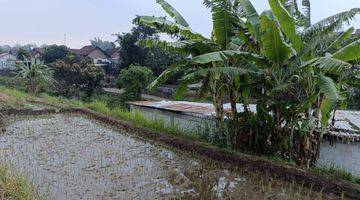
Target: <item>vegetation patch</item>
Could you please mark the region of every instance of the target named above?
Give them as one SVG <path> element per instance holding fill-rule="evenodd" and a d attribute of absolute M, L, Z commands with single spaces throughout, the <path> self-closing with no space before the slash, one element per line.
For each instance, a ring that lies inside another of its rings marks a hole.
<path fill-rule="evenodd" d="M 25 177 L 18 174 L 16 174 L 7 167 L 3 166 L 0 166 L 0 199 L 24 200 L 37 200 L 44 199 L 39 195 L 37 191 L 32 185 Z"/>

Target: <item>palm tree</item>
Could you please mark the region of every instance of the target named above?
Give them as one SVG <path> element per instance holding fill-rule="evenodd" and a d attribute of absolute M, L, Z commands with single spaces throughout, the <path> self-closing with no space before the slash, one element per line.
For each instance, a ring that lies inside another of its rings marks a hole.
<path fill-rule="evenodd" d="M 43 64 L 37 61 L 38 60 L 31 61 L 25 58 L 25 60 L 17 64 L 17 73 L 16 77 L 20 78 L 26 81 L 27 83 L 27 89 L 29 93 L 36 94 L 38 91 L 38 86 L 41 82 L 46 83 L 51 85 L 55 82 L 51 75 L 51 71 L 50 68 Z"/>

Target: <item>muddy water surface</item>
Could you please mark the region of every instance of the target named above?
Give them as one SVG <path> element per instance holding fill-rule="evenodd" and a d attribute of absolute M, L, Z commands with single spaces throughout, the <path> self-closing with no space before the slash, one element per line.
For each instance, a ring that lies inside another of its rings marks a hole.
<path fill-rule="evenodd" d="M 1 162 L 6 163 L 14 167 L 16 171 L 26 174 L 29 178 L 39 189 L 40 193 L 47 194 L 48 199 L 168 199 L 172 198 L 195 199 L 292 199 L 297 198 L 301 199 L 323 197 L 323 194 L 313 192 L 298 185 L 276 181 L 250 173 L 234 172 L 211 162 L 193 158 L 176 151 L 170 150 L 130 136 L 123 132 L 116 131 L 109 127 L 84 117 L 65 115 L 53 115 L 45 117 L 9 119 L 7 125 L 5 133 L 0 136 L 0 146 Z"/>

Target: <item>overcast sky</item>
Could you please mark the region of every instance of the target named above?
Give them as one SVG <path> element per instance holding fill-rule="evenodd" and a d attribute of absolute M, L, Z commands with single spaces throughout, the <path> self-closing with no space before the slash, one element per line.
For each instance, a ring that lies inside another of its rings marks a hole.
<path fill-rule="evenodd" d="M 0 38 L 0 44 L 38 44 L 64 44 L 64 35 L 67 34 L 67 45 L 74 48 L 80 47 L 89 43 L 89 39 L 99 36 L 101 39 L 110 40 L 116 39 L 112 34 L 130 31 L 132 26 L 131 21 L 137 15 L 147 15 L 166 16 L 160 6 L 155 3 L 155 0 L 132 0 L 128 1 L 122 0 L 18 0 L 0 0 L 0 17 L 1 21 Z M 194 30 L 203 34 L 209 36 L 212 26 L 210 12 L 202 4 L 203 0 L 168 0 L 187 20 Z M 313 21 L 318 21 L 323 18 L 355 7 L 360 7 L 360 0 L 312 0 Z M 268 8 L 268 0 L 251 0 L 259 12 Z M 360 28 L 360 15 L 354 23 L 357 28 Z"/>

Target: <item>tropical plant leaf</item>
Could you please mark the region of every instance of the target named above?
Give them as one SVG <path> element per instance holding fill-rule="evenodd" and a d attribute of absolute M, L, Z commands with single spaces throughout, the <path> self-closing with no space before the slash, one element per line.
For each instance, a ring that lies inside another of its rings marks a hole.
<path fill-rule="evenodd" d="M 242 56 L 256 60 L 261 60 L 263 59 L 261 56 L 247 52 L 238 51 L 232 50 L 228 50 L 224 51 L 220 51 L 208 53 L 195 57 L 192 60 L 193 63 L 200 64 L 204 64 L 212 62 L 223 61 L 223 55 L 227 56 L 228 57 L 238 56 Z"/>
<path fill-rule="evenodd" d="M 300 112 L 304 112 L 308 109 L 312 107 L 313 103 L 315 102 L 318 97 L 318 95 L 316 94 L 309 96 L 307 99 L 300 104 L 299 103 L 298 110 Z"/>
<path fill-rule="evenodd" d="M 157 3 L 161 5 L 164 10 L 173 18 L 175 19 L 175 22 L 185 27 L 189 27 L 189 24 L 187 22 L 179 12 L 168 3 L 164 0 L 156 0 Z"/>
<path fill-rule="evenodd" d="M 324 94 L 324 98 L 321 103 L 320 109 L 321 113 L 321 123 L 323 128 L 325 128 L 329 121 L 332 112 L 339 101 L 343 100 L 343 99 L 340 95 L 339 90 L 337 89 L 335 84 L 333 80 L 329 77 L 321 75 L 319 75 L 318 78 L 318 85 L 320 89 L 320 92 Z"/>
<path fill-rule="evenodd" d="M 327 98 L 324 98 L 321 103 L 320 109 L 321 113 L 321 123 L 323 130 L 327 126 L 331 117 L 332 112 L 336 105 L 336 104 L 337 103 L 332 100 Z"/>
<path fill-rule="evenodd" d="M 320 90 L 320 92 L 324 94 L 326 98 L 334 102 L 336 102 L 342 99 L 342 98 L 333 80 L 329 77 L 322 75 L 318 75 L 318 86 Z"/>
<path fill-rule="evenodd" d="M 311 5 L 310 0 L 302 0 L 303 12 L 304 12 L 305 24 L 304 24 L 306 28 L 307 28 L 311 26 Z"/>
<path fill-rule="evenodd" d="M 350 38 L 355 29 L 352 27 L 350 28 L 339 36 L 328 48 L 329 49 L 338 49 L 340 47 L 341 43 Z"/>
<path fill-rule="evenodd" d="M 151 83 L 149 85 L 147 88 L 150 90 L 152 90 L 154 89 L 161 84 L 165 82 L 174 75 L 180 72 L 186 68 L 188 67 L 188 65 L 186 61 L 179 61 L 168 68 L 164 71 Z"/>
<path fill-rule="evenodd" d="M 327 29 L 327 32 L 332 32 L 338 30 L 342 27 L 345 22 L 349 25 L 350 20 L 354 19 L 357 14 L 360 14 L 360 8 L 353 8 L 351 10 L 336 14 L 332 16 L 326 18 L 316 23 L 308 28 L 304 31 L 304 36 L 307 37 L 310 35 L 312 35 L 325 32 L 323 31 Z"/>
<path fill-rule="evenodd" d="M 178 100 L 182 98 L 184 94 L 187 90 L 187 84 L 189 84 L 185 81 L 182 81 L 178 86 L 174 95 L 174 99 L 177 99 Z"/>
<path fill-rule="evenodd" d="M 280 1 L 281 0 L 269 0 L 269 3 L 272 11 L 274 15 L 277 19 L 279 23 L 281 29 L 284 33 L 290 40 L 293 45 L 294 49 L 298 52 L 300 52 L 303 46 L 303 44 L 300 37 L 296 32 L 295 22 L 293 18 L 291 17 L 289 13 Z"/>
<path fill-rule="evenodd" d="M 203 2 L 206 6 L 211 8 L 213 23 L 213 38 L 219 45 L 223 50 L 228 49 L 231 39 L 235 34 L 234 30 L 235 30 L 234 24 L 238 24 L 236 15 L 232 12 L 233 4 L 232 6 L 232 1 L 226 0 L 207 0 Z"/>
<path fill-rule="evenodd" d="M 238 2 L 240 5 L 243 11 L 243 15 L 246 17 L 248 24 L 247 22 L 247 27 L 248 27 L 250 32 L 253 36 L 256 42 L 261 42 L 260 31 L 260 27 L 259 16 L 256 10 L 252 4 L 249 0 L 238 0 Z"/>
<path fill-rule="evenodd" d="M 146 39 L 142 40 L 139 40 L 137 43 L 138 45 L 146 47 L 151 48 L 155 46 L 164 50 L 167 51 L 175 53 L 191 54 L 193 56 L 201 55 L 205 52 L 209 52 L 214 51 L 219 49 L 217 45 L 213 42 L 209 40 L 203 41 L 205 40 L 181 40 L 172 42 L 159 40 L 157 39 Z"/>
<path fill-rule="evenodd" d="M 340 60 L 347 61 L 352 61 L 360 58 L 360 39 L 344 47 L 335 53 L 334 53 L 333 57 Z"/>
<path fill-rule="evenodd" d="M 138 23 L 141 24 L 151 27 L 168 34 L 173 35 L 177 35 L 182 36 L 187 39 L 197 39 L 206 40 L 208 39 L 198 33 L 194 32 L 189 28 L 177 23 L 167 20 L 163 17 L 145 16 L 140 16 L 138 19 Z"/>
<path fill-rule="evenodd" d="M 310 65 L 320 69 L 326 74 L 339 75 L 350 70 L 352 66 L 351 64 L 331 57 L 319 57 L 321 58 L 316 58 L 305 63 L 301 66 L 306 66 Z"/>
<path fill-rule="evenodd" d="M 280 0 L 280 2 L 289 13 L 290 15 L 294 17 L 294 16 L 298 10 L 297 5 L 297 4 L 296 0 Z"/>
<path fill-rule="evenodd" d="M 141 46 L 150 48 L 155 46 L 165 51 L 176 53 L 186 53 L 187 51 L 187 47 L 194 44 L 196 42 L 192 42 L 188 40 L 182 41 L 178 41 L 172 42 L 164 41 L 156 39 L 142 39 L 144 40 L 139 40 L 136 44 Z"/>
<path fill-rule="evenodd" d="M 276 22 L 271 12 L 269 11 L 264 11 L 260 16 L 260 26 L 262 33 L 262 42 L 264 54 L 265 54 L 267 58 L 268 58 L 275 63 L 279 65 L 281 63 L 289 57 L 291 50 L 290 48 L 282 39 L 279 28 L 277 27 Z"/>
<path fill-rule="evenodd" d="M 317 129 L 317 118 L 313 117 L 315 116 L 310 116 L 310 117 L 303 121 L 300 126 L 300 130 L 301 132 L 305 132 L 307 133 L 315 129 L 316 127 Z"/>
<path fill-rule="evenodd" d="M 257 74 L 257 75 L 261 73 L 260 71 L 255 71 L 251 69 L 234 67 L 214 67 L 210 68 L 200 69 L 186 76 L 185 75 L 185 79 L 188 79 L 192 77 L 201 76 L 205 76 L 210 73 L 215 73 L 227 75 L 231 76 L 236 75 L 245 75 L 249 74 L 252 75 Z"/>

